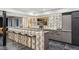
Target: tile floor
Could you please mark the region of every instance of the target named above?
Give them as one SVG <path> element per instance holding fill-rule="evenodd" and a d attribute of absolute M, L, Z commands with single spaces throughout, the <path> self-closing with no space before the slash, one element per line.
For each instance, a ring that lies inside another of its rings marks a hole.
<path fill-rule="evenodd" d="M 76 46 L 68 44 L 55 41 L 51 40 L 49 40 L 49 45 L 48 50 L 79 50 L 79 46 Z M 2 44 L 3 44 L 2 39 L 3 39 L 1 35 L 0 38 L 0 50 L 33 50 L 29 48 L 20 44 L 13 41 L 9 39 L 7 39 L 7 43 L 6 47 L 3 47 Z"/>
<path fill-rule="evenodd" d="M 47 49 L 52 50 L 79 50 L 79 46 L 77 46 L 69 44 L 56 41 L 52 40 L 49 40 L 49 48 Z"/>

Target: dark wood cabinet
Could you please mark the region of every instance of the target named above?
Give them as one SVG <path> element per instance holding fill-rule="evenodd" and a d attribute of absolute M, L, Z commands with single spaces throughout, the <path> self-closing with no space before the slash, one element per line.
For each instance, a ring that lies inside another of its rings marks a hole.
<path fill-rule="evenodd" d="M 75 11 L 77 12 L 73 12 L 72 15 L 72 44 L 79 45 L 79 11 Z"/>
<path fill-rule="evenodd" d="M 63 21 L 66 21 L 63 23 L 64 27 L 62 28 L 64 28 L 68 31 L 72 31 L 70 32 L 71 36 L 71 39 L 68 40 L 71 40 L 71 44 L 79 45 L 79 11 L 72 11 L 74 12 L 67 13 L 63 13 L 62 15 L 67 17 L 63 18 Z M 70 18 L 69 16 L 70 14 Z M 66 37 L 68 37 L 67 35 Z M 66 19 L 65 20 L 65 18 L 66 18 Z"/>

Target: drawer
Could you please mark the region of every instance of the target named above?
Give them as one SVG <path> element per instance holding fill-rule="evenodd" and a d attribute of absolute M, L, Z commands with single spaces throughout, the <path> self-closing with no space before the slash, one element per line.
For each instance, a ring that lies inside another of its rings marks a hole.
<path fill-rule="evenodd" d="M 49 34 L 50 38 L 51 39 L 61 41 L 61 32 L 55 32 L 57 33 L 53 33 Z"/>
<path fill-rule="evenodd" d="M 62 37 L 61 32 L 57 32 L 55 35 L 55 40 L 62 41 Z"/>
<path fill-rule="evenodd" d="M 72 43 L 71 32 L 61 32 L 62 38 L 62 40 L 63 42 Z"/>

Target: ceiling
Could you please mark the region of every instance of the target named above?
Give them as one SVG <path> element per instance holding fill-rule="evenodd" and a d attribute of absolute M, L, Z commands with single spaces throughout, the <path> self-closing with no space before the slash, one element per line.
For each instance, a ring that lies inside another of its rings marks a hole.
<path fill-rule="evenodd" d="M 61 8 L 13 8 L 11 9 L 15 10 L 27 13 L 35 13 L 33 14 L 39 13 L 43 13 L 49 11 L 57 10 Z"/>
<path fill-rule="evenodd" d="M 54 13 L 60 13 L 72 11 L 77 10 L 79 10 L 79 8 L 0 8 L 1 11 L 6 11 L 8 16 L 33 16 L 46 15 Z"/>
<path fill-rule="evenodd" d="M 8 12 L 6 13 L 11 15 L 12 14 L 18 15 L 17 14 L 19 15 L 26 16 L 28 15 L 33 16 L 41 15 L 43 13 L 50 11 L 52 11 L 60 9 L 61 8 L 0 8 L 0 10 L 4 11 L 3 10 Z"/>

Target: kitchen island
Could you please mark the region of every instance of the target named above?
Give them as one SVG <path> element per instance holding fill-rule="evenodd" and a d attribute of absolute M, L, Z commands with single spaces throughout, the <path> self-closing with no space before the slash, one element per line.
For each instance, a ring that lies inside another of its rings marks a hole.
<path fill-rule="evenodd" d="M 48 31 L 46 31 L 39 29 L 34 29 L 36 28 L 32 29 L 30 29 L 26 28 L 28 29 L 15 28 L 9 28 L 7 34 L 8 32 L 8 38 L 15 41 L 16 42 L 26 46 L 35 50 L 46 50 L 48 47 L 48 33 L 47 35 Z"/>

